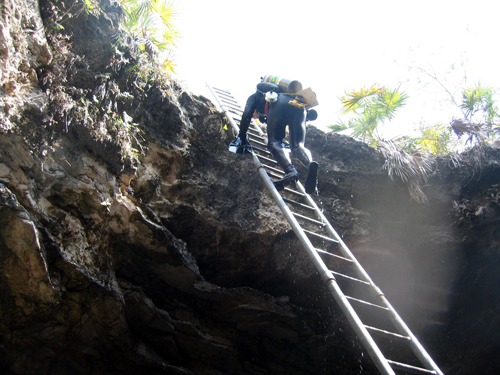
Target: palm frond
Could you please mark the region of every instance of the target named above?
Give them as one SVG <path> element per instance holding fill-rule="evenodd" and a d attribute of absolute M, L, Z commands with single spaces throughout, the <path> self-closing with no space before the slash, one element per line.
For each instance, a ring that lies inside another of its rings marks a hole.
<path fill-rule="evenodd" d="M 410 155 L 395 143 L 391 141 L 379 141 L 377 146 L 384 156 L 386 160 L 382 168 L 387 170 L 389 177 L 393 180 L 394 176 L 398 176 L 407 184 L 411 197 L 421 204 L 428 200 L 420 187 L 427 182 L 428 176 L 432 171 L 433 160 L 421 154 L 416 154 Z"/>
<path fill-rule="evenodd" d="M 341 122 L 338 123 L 333 125 L 328 126 L 328 128 L 334 132 L 340 132 L 348 129 L 350 127 L 346 124 Z"/>
<path fill-rule="evenodd" d="M 354 111 L 361 106 L 361 102 L 364 101 L 368 98 L 378 94 L 382 91 L 382 88 L 375 84 L 373 84 L 369 89 L 362 88 L 358 91 L 354 90 L 350 92 L 346 92 L 345 95 L 341 99 L 342 104 L 344 113 L 348 113 Z"/>
<path fill-rule="evenodd" d="M 495 117 L 498 116 L 498 109 L 495 104 L 495 101 L 493 97 L 495 92 L 491 87 L 482 87 L 480 81 L 475 87 L 464 89 L 462 93 L 462 102 L 460 107 L 464 112 L 467 121 L 472 122 L 474 117 L 477 113 L 482 114 L 483 119 L 478 121 L 492 122 Z"/>
<path fill-rule="evenodd" d="M 175 28 L 172 22 L 176 16 L 176 9 L 172 1 L 168 0 L 154 0 L 153 3 L 153 9 L 159 16 L 163 24 L 169 29 Z"/>
<path fill-rule="evenodd" d="M 170 46 L 175 46 L 179 33 L 178 31 L 166 30 L 165 30 L 162 36 L 166 43 Z"/>
<path fill-rule="evenodd" d="M 378 96 L 377 100 L 374 105 L 374 108 L 384 117 L 390 120 L 394 118 L 395 113 L 402 107 L 406 104 L 406 100 L 408 99 L 408 95 L 403 92 L 399 92 L 399 88 L 392 90 L 384 88 Z"/>
<path fill-rule="evenodd" d="M 372 145 L 376 144 L 379 137 L 378 126 L 383 125 L 386 120 L 391 120 L 394 116 L 397 110 L 406 104 L 408 97 L 404 92 L 399 92 L 399 88 L 391 90 L 376 84 L 374 84 L 368 88 L 362 88 L 358 91 L 354 90 L 346 92 L 344 96 L 340 98 L 342 105 L 342 114 L 350 114 L 354 117 L 349 121 L 349 128 L 353 128 L 352 136 Z"/>
<path fill-rule="evenodd" d="M 169 51 L 174 47 L 178 33 L 172 21 L 175 17 L 176 11 L 172 0 L 118 0 L 122 4 L 127 16 L 123 25 L 127 33 L 133 40 L 132 44 L 141 51 L 146 51 L 154 63 L 162 63 L 158 61 L 160 54 Z"/>
<path fill-rule="evenodd" d="M 175 68 L 176 64 L 171 60 L 167 58 L 168 59 L 165 59 L 162 65 L 162 67 L 167 74 L 168 75 L 175 73 Z"/>

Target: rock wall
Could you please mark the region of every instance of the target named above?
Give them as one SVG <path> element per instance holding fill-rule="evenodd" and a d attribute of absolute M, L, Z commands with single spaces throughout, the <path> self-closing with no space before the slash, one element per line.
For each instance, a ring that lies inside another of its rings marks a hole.
<path fill-rule="evenodd" d="M 0 131 L 9 131 L 14 126 L 13 122 L 19 122 L 23 111 L 30 109 L 36 112 L 42 112 L 48 104 L 47 98 L 38 87 L 36 68 L 50 63 L 53 58 L 47 43 L 37 0 L 23 0 L 19 1 L 5 0 L 0 6 L 0 58 L 2 62 L 2 69 L 0 75 Z"/>
<path fill-rule="evenodd" d="M 265 189 L 248 158 L 226 152 L 233 135 L 224 129 L 224 120 L 208 99 L 187 93 L 176 82 L 152 77 L 139 82 L 132 55 L 118 67 L 111 43 L 120 11 L 113 2 L 100 2 L 103 12 L 98 18 L 81 11 L 66 25 L 65 34 L 43 33 L 54 19 L 55 2 L 41 1 L 44 30 L 36 2 L 6 1 L 2 9 L 2 73 L 0 126 L 0 370 L 6 374 L 327 374 L 378 373 L 329 295 L 318 286 L 319 277 Z M 498 371 L 498 287 L 499 149 L 489 149 L 480 171 L 466 154 L 460 167 L 447 160 L 439 160 L 425 190 L 430 203 L 422 205 L 412 201 L 404 183 L 390 180 L 382 169 L 383 157 L 370 147 L 346 137 L 324 133 L 310 126 L 306 142 L 321 165 L 318 201 L 328 218 L 446 374 L 470 374 L 480 367 L 485 374 Z"/>

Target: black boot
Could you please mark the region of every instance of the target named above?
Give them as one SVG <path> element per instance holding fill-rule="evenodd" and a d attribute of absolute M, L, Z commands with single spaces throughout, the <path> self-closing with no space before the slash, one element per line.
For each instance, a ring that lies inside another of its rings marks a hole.
<path fill-rule="evenodd" d="M 307 194 L 312 194 L 316 190 L 317 182 L 318 163 L 314 161 L 309 164 L 308 168 L 308 172 L 305 184 L 305 190 Z"/>
<path fill-rule="evenodd" d="M 279 190 L 283 190 L 285 187 L 289 185 L 297 182 L 299 176 L 297 171 L 294 166 L 291 164 L 284 169 L 285 173 L 285 174 L 282 179 L 274 182 L 275 187 Z"/>
<path fill-rule="evenodd" d="M 297 182 L 299 176 L 297 171 L 293 165 L 289 165 L 289 166 L 285 168 L 285 174 L 283 178 L 280 180 L 286 185 Z"/>

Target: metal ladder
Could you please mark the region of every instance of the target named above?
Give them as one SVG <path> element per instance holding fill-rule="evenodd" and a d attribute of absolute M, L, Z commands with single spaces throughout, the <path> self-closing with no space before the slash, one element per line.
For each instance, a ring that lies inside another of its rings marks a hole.
<path fill-rule="evenodd" d="M 267 149 L 267 140 L 259 126 L 252 120 L 248 133 L 253 150 L 251 156 L 259 174 L 288 221 L 299 240 L 314 264 L 322 280 L 338 304 L 381 374 L 429 374 L 444 375 L 386 298 L 383 293 L 375 284 L 327 220 L 310 195 L 306 194 L 304 187 L 298 181 L 294 189 L 287 188 L 280 193 L 275 187 L 271 178 L 280 179 L 284 174 Z M 238 125 L 243 112 L 240 105 L 228 91 L 212 87 L 207 84 L 219 107 L 224 113 L 237 134 L 239 130 Z"/>

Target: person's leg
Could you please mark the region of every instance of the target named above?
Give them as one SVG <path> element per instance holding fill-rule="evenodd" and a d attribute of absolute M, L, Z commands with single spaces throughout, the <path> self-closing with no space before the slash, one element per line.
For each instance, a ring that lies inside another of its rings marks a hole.
<path fill-rule="evenodd" d="M 282 143 L 284 136 L 284 126 L 283 130 L 279 127 L 277 123 L 268 119 L 268 124 L 267 128 L 268 134 L 268 149 L 272 154 L 274 158 L 285 172 L 287 172 L 292 164 L 287 151 L 283 148 Z"/>
<path fill-rule="evenodd" d="M 290 127 L 290 143 L 293 156 L 299 159 L 303 165 L 307 168 L 307 175 L 305 183 L 305 187 L 306 193 L 310 194 L 314 192 L 316 188 L 317 182 L 318 163 L 313 160 L 311 152 L 304 146 L 306 130 L 305 119 L 305 115 L 302 113 L 299 117 L 299 114 L 294 118 Z"/>
<path fill-rule="evenodd" d="M 239 136 L 241 139 L 245 138 L 251 121 L 253 116 L 254 112 L 258 106 L 259 102 L 263 99 L 262 94 L 256 92 L 248 98 L 242 115 L 240 123 Z"/>
<path fill-rule="evenodd" d="M 305 115 L 303 111 L 297 110 L 295 115 L 291 122 L 290 129 L 290 144 L 293 156 L 299 159 L 303 165 L 307 168 L 312 161 L 313 161 L 311 153 L 304 145 L 306 132 Z"/>
<path fill-rule="evenodd" d="M 228 148 L 230 152 L 240 154 L 252 153 L 252 148 L 248 138 L 247 132 L 254 112 L 263 98 L 262 93 L 256 92 L 248 98 L 241 118 L 240 124 L 239 133 L 234 140 L 230 143 Z"/>
<path fill-rule="evenodd" d="M 282 180 L 289 183 L 298 180 L 298 173 L 293 165 L 287 151 L 282 147 L 282 142 L 285 137 L 286 121 L 285 113 L 281 111 L 287 107 L 273 106 L 270 109 L 267 121 L 268 143 L 268 149 L 272 154 L 275 159 L 284 171 L 285 175 Z"/>

